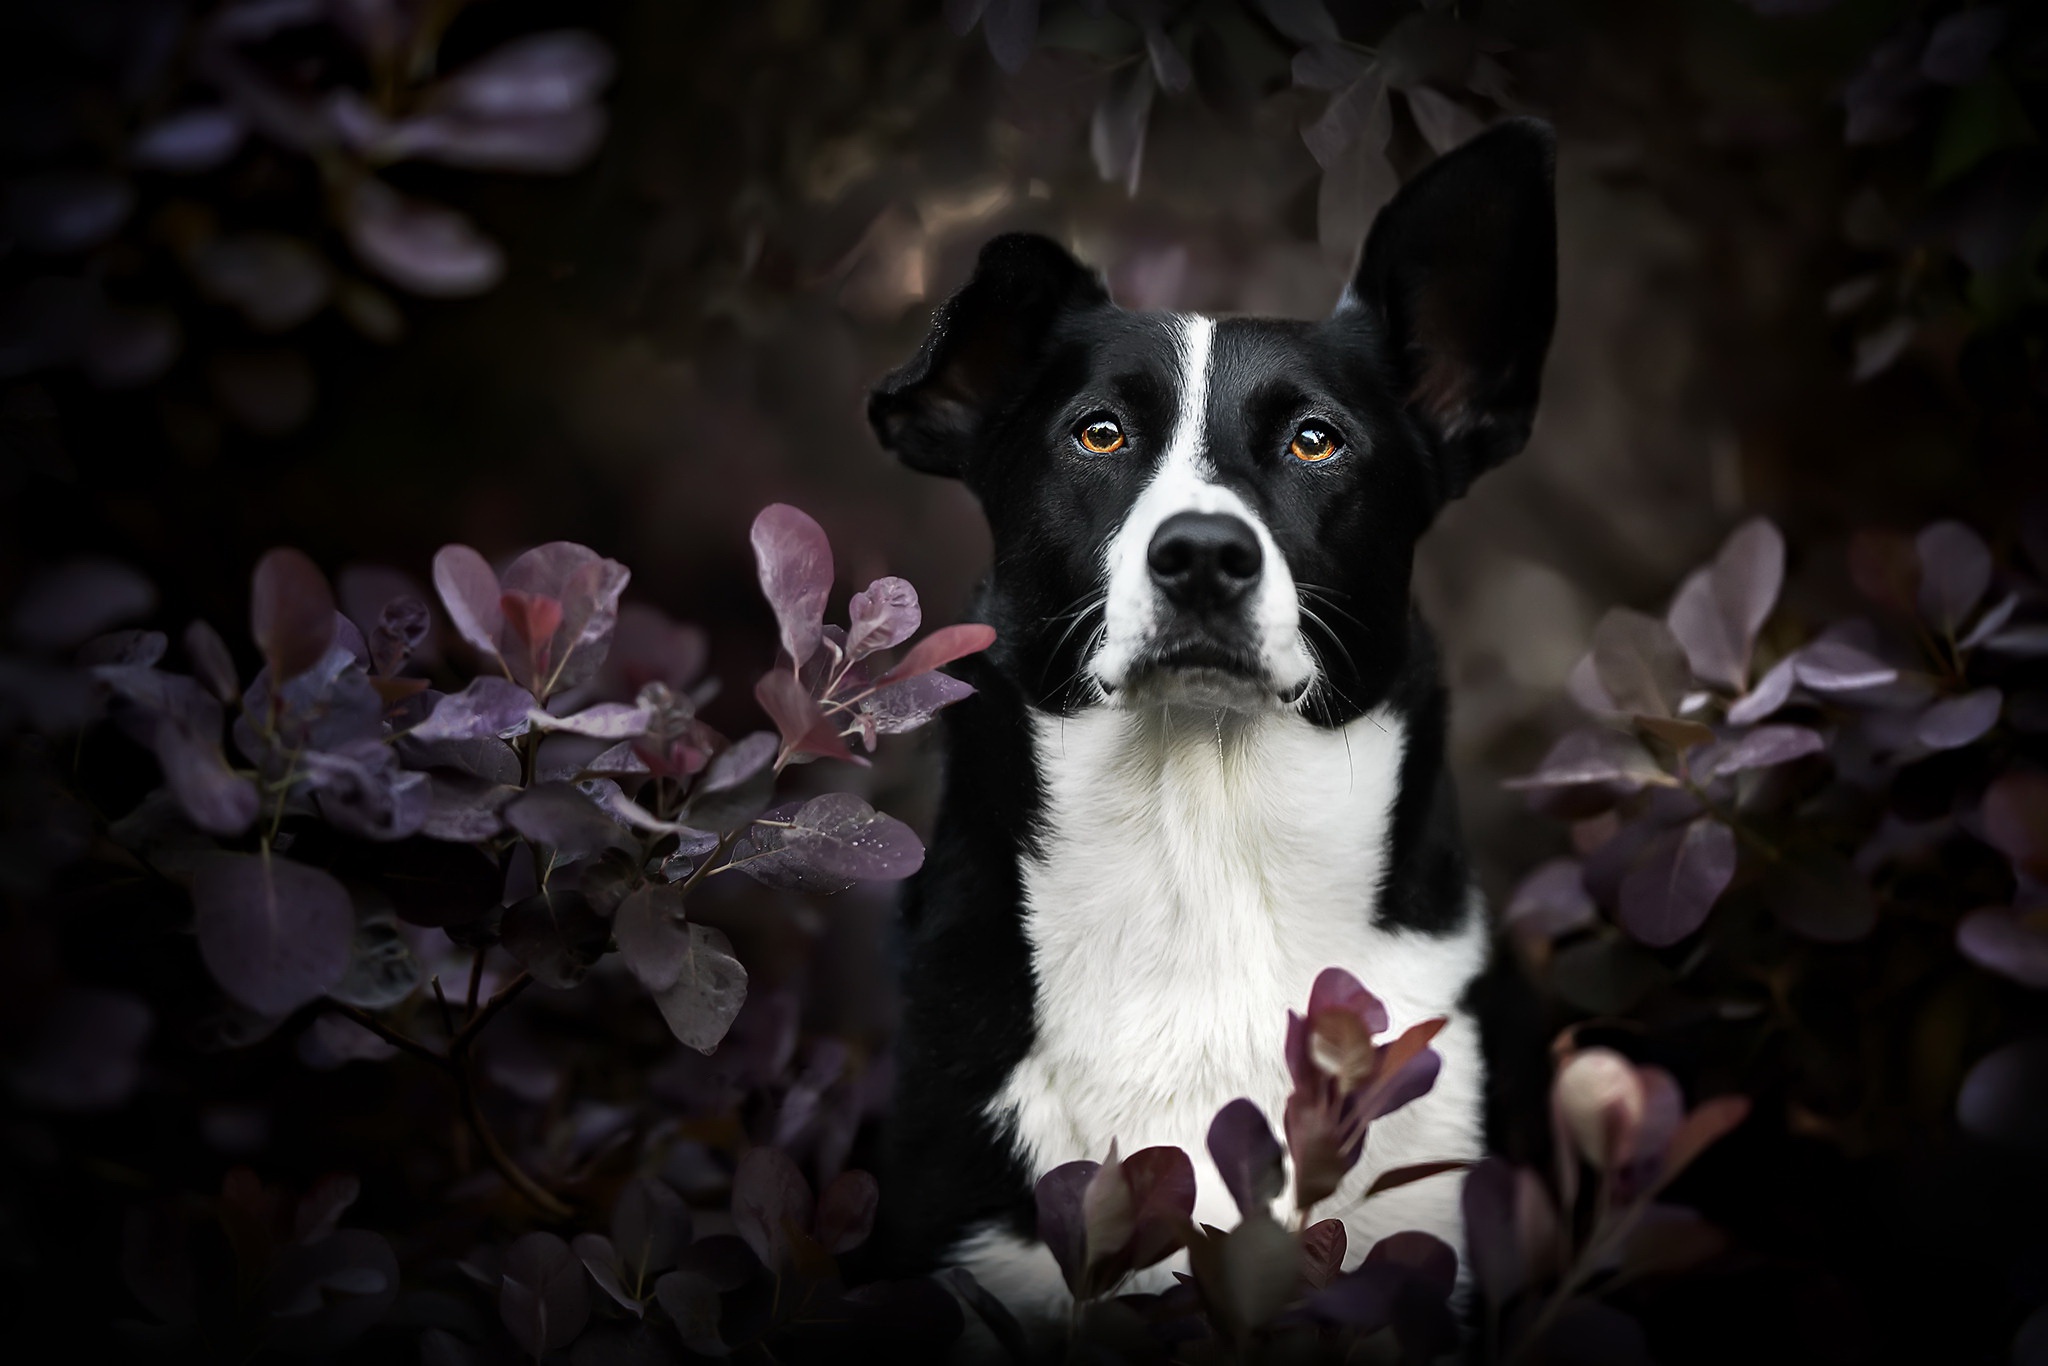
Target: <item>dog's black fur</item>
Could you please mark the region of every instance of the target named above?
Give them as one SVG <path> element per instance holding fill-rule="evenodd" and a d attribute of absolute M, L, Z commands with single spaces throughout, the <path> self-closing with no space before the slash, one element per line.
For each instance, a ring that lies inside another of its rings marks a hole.
<path fill-rule="evenodd" d="M 1042 796 L 1028 734 L 1028 708 L 1067 714 L 1100 701 L 1084 674 L 1090 629 L 1074 614 L 1100 585 L 1103 549 L 1151 473 L 1175 415 L 1170 334 L 1152 317 L 1118 310 L 1093 274 L 1047 239 L 1017 234 L 990 241 L 970 282 L 941 309 L 920 352 L 874 391 L 869 414 L 882 443 L 915 469 L 963 479 L 987 512 L 995 558 L 974 610 L 999 633 L 994 649 L 958 670 L 979 691 L 944 714 L 945 791 L 927 863 L 907 896 L 905 1012 L 884 1223 L 898 1258 L 929 1265 L 971 1225 L 994 1219 L 1032 1233 L 1031 1178 L 985 1111 L 1034 1038 L 1034 975 L 1022 923 L 1019 860 L 1036 839 Z M 1508 121 L 1419 174 L 1375 222 L 1354 281 L 1333 316 L 1320 322 L 1228 320 L 1218 325 L 1207 405 L 1217 477 L 1260 514 L 1326 623 L 1313 638 L 1327 680 L 1303 705 L 1308 720 L 1332 728 L 1389 705 L 1409 727 L 1384 886 L 1359 892 L 1382 923 L 1447 934 L 1465 915 L 1468 868 L 1443 747 L 1448 713 L 1433 640 L 1410 602 L 1413 548 L 1440 508 L 1528 439 L 1556 304 L 1551 134 L 1534 121 Z M 1540 1042 L 1500 953 L 1467 998 L 1480 1011 L 1498 1110 L 1541 1075 Z M 1099 410 L 1115 411 L 1131 442 L 1123 459 L 1076 459 L 1069 433 Z M 1291 432 L 1310 415 L 1338 426 L 1348 453 L 1326 465 L 1303 466 L 1284 455 Z"/>

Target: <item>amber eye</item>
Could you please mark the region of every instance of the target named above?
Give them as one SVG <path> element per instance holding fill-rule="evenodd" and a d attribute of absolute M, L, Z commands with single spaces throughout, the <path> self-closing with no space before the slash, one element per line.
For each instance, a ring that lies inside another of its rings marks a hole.
<path fill-rule="evenodd" d="M 1116 422 L 1107 418 L 1096 417 L 1086 420 L 1077 430 L 1076 439 L 1085 451 L 1098 455 L 1114 454 L 1126 445 L 1126 437 Z"/>
<path fill-rule="evenodd" d="M 1311 423 L 1302 426 L 1293 437 L 1289 449 L 1291 454 L 1301 461 L 1314 463 L 1327 460 L 1338 453 L 1341 446 L 1334 433 L 1321 426 Z"/>

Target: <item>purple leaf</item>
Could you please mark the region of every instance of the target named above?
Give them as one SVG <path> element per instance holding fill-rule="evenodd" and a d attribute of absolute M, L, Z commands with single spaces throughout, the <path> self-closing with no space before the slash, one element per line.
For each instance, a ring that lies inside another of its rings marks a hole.
<path fill-rule="evenodd" d="M 481 115 L 450 106 L 392 120 L 356 92 L 344 89 L 330 94 L 327 113 L 348 144 L 371 159 L 386 163 L 419 158 L 467 169 L 510 171 L 537 174 L 562 174 L 586 164 L 601 146 L 609 122 L 604 110 L 591 104 L 535 115 Z"/>
<path fill-rule="evenodd" d="M 879 1199 L 879 1188 L 874 1176 L 864 1171 L 850 1170 L 841 1173 L 829 1183 L 819 1197 L 816 1220 L 816 1238 L 827 1252 L 838 1255 L 851 1251 L 865 1243 L 873 1230 Z"/>
<path fill-rule="evenodd" d="M 1059 1165 L 1038 1178 L 1034 1191 L 1038 1237 L 1050 1248 L 1070 1290 L 1080 1294 L 1086 1269 L 1086 1231 L 1082 1212 L 1083 1196 L 1101 1169 L 1097 1162 L 1082 1160 Z"/>
<path fill-rule="evenodd" d="M 1989 731 L 1998 721 L 2003 705 L 2003 694 L 1997 687 L 1984 687 L 1965 694 L 1936 701 L 1915 722 L 1914 733 L 1920 743 L 1934 750 L 1956 749 L 1971 744 Z"/>
<path fill-rule="evenodd" d="M 204 729 L 175 716 L 163 716 L 154 725 L 151 744 L 163 770 L 167 786 L 192 824 L 206 833 L 224 836 L 240 835 L 254 821 L 260 808 L 260 794 L 252 781 L 229 768 L 218 740 L 219 720 Z"/>
<path fill-rule="evenodd" d="M 99 171 L 61 170 L 40 173 L 14 181 L 6 193 L 4 222 L 21 244 L 31 250 L 51 254 L 65 254 L 94 247 L 115 235 L 135 206 L 135 191 L 124 179 Z"/>
<path fill-rule="evenodd" d="M 432 567 L 436 589 L 459 635 L 488 659 L 499 659 L 498 639 L 504 627 L 499 579 L 481 555 L 469 547 L 460 544 L 445 546 L 436 554 Z"/>
<path fill-rule="evenodd" d="M 200 951 L 209 971 L 229 996 L 262 1015 L 279 1017 L 321 996 L 340 981 L 348 967 L 355 925 L 347 890 L 329 874 L 273 854 L 250 855 L 222 853 L 204 860 L 197 869 L 192 892 Z"/>
<path fill-rule="evenodd" d="M 480 843 L 495 838 L 503 828 L 502 810 L 522 790 L 514 786 L 495 783 L 466 773 L 441 771 L 430 774 L 427 811 L 420 827 L 421 833 L 435 839 L 459 843 Z"/>
<path fill-rule="evenodd" d="M 1666 620 L 1698 678 L 1736 690 L 1744 688 L 1755 639 L 1776 601 L 1783 580 L 1784 546 L 1782 536 L 1769 521 L 1758 517 L 1734 531 L 1711 565 L 1689 576 L 1674 601 Z"/>
<path fill-rule="evenodd" d="M 610 48 L 594 34 L 579 30 L 559 30 L 529 35 L 503 45 L 455 72 L 443 85 L 440 96 L 449 104 L 478 114 L 512 116 L 560 112 L 590 103 L 611 80 L 616 66 Z"/>
<path fill-rule="evenodd" d="M 835 894 L 852 886 L 856 880 L 828 872 L 813 865 L 797 851 L 785 846 L 786 829 L 772 824 L 755 824 L 734 846 L 731 858 L 733 865 L 753 879 L 773 888 L 823 895 Z M 792 804 L 763 813 L 763 821 L 791 821 L 798 807 Z"/>
<path fill-rule="evenodd" d="M 1983 641 L 1984 647 L 1994 652 L 2020 658 L 2035 658 L 2048 657 L 2048 624 L 2029 623 L 2003 630 Z"/>
<path fill-rule="evenodd" d="M 766 806 L 772 795 L 775 776 L 772 764 L 780 748 L 777 735 L 767 732 L 753 732 L 714 756 L 690 798 L 684 817 L 700 829 L 727 830 L 752 819 Z"/>
<path fill-rule="evenodd" d="M 2041 911 L 2026 912 L 2004 907 L 1986 907 L 1967 914 L 1957 927 L 1957 946 L 1965 957 L 1985 968 L 2036 989 L 2048 989 L 2048 928 Z"/>
<path fill-rule="evenodd" d="M 757 516 L 750 534 L 761 588 L 777 619 L 783 651 L 798 665 L 808 660 L 819 644 L 825 607 L 833 579 L 833 563 L 829 539 L 816 521 L 798 509 L 785 504 L 771 504 Z"/>
<path fill-rule="evenodd" d="M 1334 44 L 1340 41 L 1341 35 L 1323 0 L 1257 0 L 1258 8 L 1283 36 L 1298 44 Z"/>
<path fill-rule="evenodd" d="M 557 851 L 566 858 L 590 857 L 609 847 L 629 847 L 629 838 L 623 829 L 574 786 L 563 782 L 537 785 L 509 805 L 504 812 L 507 823 L 519 833 Z"/>
<path fill-rule="evenodd" d="M 217 631 L 203 620 L 196 619 L 188 625 L 183 638 L 184 649 L 196 676 L 223 702 L 233 701 L 242 691 L 236 669 L 227 647 Z"/>
<path fill-rule="evenodd" d="M 268 1320 L 265 1343 L 274 1350 L 298 1354 L 324 1354 L 341 1349 L 382 1322 L 399 1292 L 399 1270 L 395 1254 L 383 1236 L 365 1229 L 340 1229 L 311 1244 L 293 1244 L 281 1250 L 272 1266 L 258 1307 Z"/>
<path fill-rule="evenodd" d="M 1284 1152 L 1259 1107 L 1249 1099 L 1241 1098 L 1229 1102 L 1215 1116 L 1207 1134 L 1207 1148 L 1241 1214 L 1248 1216 L 1255 1210 L 1269 1209 L 1285 1190 Z"/>
<path fill-rule="evenodd" d="M 1969 85 L 1985 72 L 1991 55 L 2005 35 L 2007 16 L 2002 8 L 1990 6 L 1970 9 L 1948 15 L 1934 25 L 1920 59 L 1919 71 L 1929 80 L 1949 86 Z"/>
<path fill-rule="evenodd" d="M 1365 153 L 1383 152 L 1392 130 L 1390 105 L 1384 79 L 1377 66 L 1369 67 L 1361 77 L 1333 97 L 1317 120 L 1304 128 L 1301 137 L 1318 164 L 1327 171 L 1338 165 L 1350 149 L 1362 143 Z"/>
<path fill-rule="evenodd" d="M 1302 48 L 1294 54 L 1291 64 L 1291 76 L 1294 85 L 1332 93 L 1344 89 L 1360 79 L 1367 71 L 1369 63 L 1366 58 L 1336 43 L 1324 43 Z"/>
<path fill-rule="evenodd" d="M 601 674 L 600 695 L 618 700 L 637 698 L 648 684 L 659 682 L 678 692 L 691 688 L 703 673 L 708 649 L 704 631 L 696 626 L 674 622 L 659 610 L 644 604 L 624 604 L 618 611 L 613 638 Z"/>
<path fill-rule="evenodd" d="M 689 951 L 673 985 L 653 998 L 672 1031 L 681 1042 L 703 1053 L 711 1053 L 725 1036 L 745 1000 L 748 978 L 744 966 L 734 957 L 729 940 L 717 930 L 693 923 L 688 926 Z"/>
<path fill-rule="evenodd" d="M 611 1212 L 611 1242 L 621 1265 L 645 1291 L 657 1274 L 676 1265 L 679 1254 L 691 1242 L 692 1222 L 690 1211 L 676 1191 L 658 1177 L 635 1177 L 623 1186 Z"/>
<path fill-rule="evenodd" d="M 1185 91 L 1191 83 L 1193 73 L 1187 61 L 1159 23 L 1145 25 L 1143 34 L 1149 60 L 1159 85 L 1168 91 L 1177 93 Z"/>
<path fill-rule="evenodd" d="M 1586 727 L 1559 738 L 1534 774 L 1504 782 L 1504 786 L 1517 791 L 1611 783 L 1634 789 L 1663 776 L 1653 759 L 1632 737 L 1604 728 Z"/>
<path fill-rule="evenodd" d="M 1695 759 L 1695 771 L 1703 782 L 1738 772 L 1785 763 L 1824 750 L 1825 742 L 1818 733 L 1808 728 L 1789 725 L 1760 726 L 1734 740 L 1714 745 Z"/>
<path fill-rule="evenodd" d="M 601 1235 L 586 1233 L 575 1236 L 570 1243 L 571 1250 L 601 1289 L 621 1308 L 636 1318 L 644 1317 L 645 1307 L 624 1284 L 624 1267 L 611 1240 Z"/>
<path fill-rule="evenodd" d="M 878 681 L 877 686 L 881 688 L 931 672 L 968 655 L 986 650 L 995 642 L 996 634 L 993 628 L 979 623 L 967 623 L 943 627 L 922 639 L 891 669 Z"/>
<path fill-rule="evenodd" d="M 428 775 L 401 770 L 395 751 L 377 739 L 364 739 L 332 751 L 307 751 L 299 758 L 322 816 L 339 829 L 373 840 L 396 840 L 415 834 L 425 821 L 429 805 Z"/>
<path fill-rule="evenodd" d="M 1510 1163 L 1498 1157 L 1489 1157 L 1474 1166 L 1466 1178 L 1461 1195 L 1467 1254 L 1472 1271 L 1488 1303 L 1498 1309 L 1519 1293 L 1529 1279 L 1518 1228 L 1517 1171 Z"/>
<path fill-rule="evenodd" d="M 602 956 L 610 937 L 611 926 L 594 910 L 582 892 L 551 888 L 523 898 L 505 909 L 499 929 L 503 948 L 543 986 L 564 991 L 581 983 L 591 966 Z"/>
<path fill-rule="evenodd" d="M 1486 124 L 1479 116 L 1462 104 L 1426 86 L 1410 86 L 1404 92 L 1412 116 L 1425 142 L 1439 155 L 1449 152 L 1484 131 Z"/>
<path fill-rule="evenodd" d="M 192 252 L 189 265 L 201 292 L 213 302 L 233 307 L 255 331 L 275 333 L 287 331 L 308 320 L 324 306 L 331 293 L 331 277 L 325 257 L 308 242 L 285 234 L 270 232 L 244 232 L 214 238 Z"/>
<path fill-rule="evenodd" d="M 1984 612 L 1970 631 L 1957 642 L 1962 649 L 1973 649 L 2000 632 L 2010 619 L 2020 603 L 2020 595 L 2016 592 L 2010 592 L 1996 604 Z"/>
<path fill-rule="evenodd" d="M 146 615 L 154 609 L 158 595 L 148 580 L 129 566 L 107 558 L 74 559 L 54 569 L 39 573 L 23 591 L 12 615 L 12 631 L 23 646 L 31 650 L 51 653 L 71 648 L 120 624 Z"/>
<path fill-rule="evenodd" d="M 1859 648 L 1840 640 L 1817 640 L 1800 650 L 1795 657 L 1795 671 L 1798 682 L 1816 691 L 1827 692 L 1857 691 L 1887 685 L 1897 680 L 1897 671 Z"/>
<path fill-rule="evenodd" d="M 1600 682 L 1619 710 L 1632 714 L 1656 717 L 1672 717 L 1674 704 L 1689 689 L 1686 658 L 1671 630 L 1662 622 L 1628 608 L 1611 608 L 1596 626 L 1593 637 L 1593 660 Z"/>
<path fill-rule="evenodd" d="M 1990 550 L 1972 529 L 1952 520 L 1932 523 L 1920 532 L 1915 542 L 1921 569 L 1918 603 L 1922 615 L 1938 630 L 1952 635 L 1959 631 L 1989 586 L 1992 570 Z"/>
<path fill-rule="evenodd" d="M 130 1097 L 141 1075 L 141 1053 L 154 1025 L 152 1011 L 139 997 L 127 992 L 75 986 L 63 988 L 34 1021 L 7 1074 L 17 1096 L 30 1106 L 58 1111 L 101 1111 L 117 1108 Z"/>
<path fill-rule="evenodd" d="M 776 724 L 781 737 L 783 750 L 792 756 L 812 755 L 842 759 L 864 766 L 867 761 L 851 752 L 839 731 L 801 682 L 784 669 L 779 667 L 758 679 L 755 689 L 756 700 Z"/>
<path fill-rule="evenodd" d="M 779 1149 L 763 1145 L 750 1148 L 740 1161 L 733 1177 L 731 1213 L 735 1230 L 767 1268 L 780 1272 L 792 1262 L 791 1231 L 807 1235 L 812 1225 L 813 1199 L 811 1190 L 793 1160 Z"/>
<path fill-rule="evenodd" d="M 320 662 L 335 640 L 337 612 L 325 578 L 309 558 L 293 548 L 277 548 L 265 554 L 255 568 L 252 585 L 251 631 L 268 664 L 273 685 L 287 683 Z"/>
<path fill-rule="evenodd" d="M 1038 28 L 1039 0 L 986 0 L 982 15 L 983 33 L 990 52 L 999 67 L 1007 73 L 1014 74 L 1021 70 L 1029 58 Z"/>
<path fill-rule="evenodd" d="M 178 111 L 142 129 L 130 145 L 130 156 L 136 166 L 146 169 L 188 174 L 213 170 L 233 156 L 245 139 L 249 128 L 247 116 L 233 106 L 205 106 Z"/>
<path fill-rule="evenodd" d="M 472 680 L 462 692 L 443 696 L 427 719 L 410 731 L 412 739 L 424 742 L 472 740 L 521 734 L 528 730 L 530 713 L 534 710 L 534 699 L 526 689 L 502 677 L 483 675 Z"/>
<path fill-rule="evenodd" d="M 649 708 L 616 703 L 599 703 L 573 714 L 558 717 L 535 709 L 530 719 L 539 729 L 601 740 L 630 740 L 645 734 L 653 718 Z"/>
<path fill-rule="evenodd" d="M 854 594 L 849 602 L 849 626 L 844 646 L 845 656 L 851 660 L 860 660 L 878 651 L 893 648 L 916 633 L 921 621 L 921 611 L 915 588 L 902 578 L 886 577 L 873 581 L 865 591 Z"/>
<path fill-rule="evenodd" d="M 1996 778 L 1985 791 L 1981 811 L 1985 839 L 2035 879 L 2048 878 L 2048 775 L 2030 771 L 2009 771 Z"/>
<path fill-rule="evenodd" d="M 479 233 L 471 221 L 455 210 L 402 196 L 372 176 L 359 181 L 346 202 L 345 226 L 351 247 L 366 264 L 389 281 L 422 296 L 437 298 L 467 297 L 487 291 L 499 281 L 504 271 L 504 254 L 493 241 Z"/>
<path fill-rule="evenodd" d="M 972 686 L 936 670 L 876 690 L 857 704 L 860 714 L 872 718 L 877 734 L 899 734 L 914 730 L 929 722 L 939 710 L 974 693 Z"/>
<path fill-rule="evenodd" d="M 396 675 L 425 639 L 432 626 L 431 612 L 424 600 L 408 591 L 389 600 L 379 613 L 367 636 L 374 672 L 386 676 Z"/>
<path fill-rule="evenodd" d="M 1781 660 L 1763 675 L 1753 690 L 1730 705 L 1727 711 L 1727 718 L 1732 724 L 1749 725 L 1761 720 L 1778 710 L 1789 699 L 1796 680 L 1797 654 Z"/>
<path fill-rule="evenodd" d="M 858 797 L 845 793 L 830 793 L 810 800 L 792 817 L 791 828 L 784 832 L 784 847 L 814 867 L 832 875 L 859 880 L 898 880 L 912 875 L 923 863 L 924 849 L 910 828 L 892 817 L 879 813 Z"/>
<path fill-rule="evenodd" d="M 1963 1128 L 1977 1137 L 2036 1153 L 2048 1140 L 2048 1039 L 2036 1034 L 2002 1046 L 1974 1064 L 1963 1081 L 1957 1100 L 1957 1116 Z"/>
<path fill-rule="evenodd" d="M 561 1238 L 551 1233 L 534 1231 L 519 1238 L 505 1253 L 499 1299 L 500 1319 L 526 1355 L 538 1359 L 573 1342 L 589 1321 L 591 1307 L 583 1265 Z"/>
<path fill-rule="evenodd" d="M 1584 888 L 1581 864 L 1574 858 L 1555 858 L 1539 866 L 1523 879 L 1511 896 L 1503 917 L 1505 924 L 1518 932 L 1549 940 L 1593 924 L 1597 916 L 1594 901 Z"/>
<path fill-rule="evenodd" d="M 692 951 L 681 890 L 673 885 L 657 883 L 635 890 L 622 901 L 613 916 L 613 931 L 625 963 L 645 987 L 656 993 L 673 987 Z"/>
<path fill-rule="evenodd" d="M 1626 930 L 1639 941 L 1656 948 L 1676 943 L 1698 928 L 1734 875 L 1737 854 L 1732 830 L 1710 817 L 1700 817 L 1677 829 L 1663 833 L 1652 844 L 1645 858 L 1624 877 L 1620 891 L 1620 920 Z"/>

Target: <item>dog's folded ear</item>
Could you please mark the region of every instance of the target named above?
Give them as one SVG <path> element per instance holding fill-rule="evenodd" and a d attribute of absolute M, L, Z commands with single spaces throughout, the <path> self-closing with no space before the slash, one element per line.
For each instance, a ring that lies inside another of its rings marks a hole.
<path fill-rule="evenodd" d="M 1109 296 L 1098 278 L 1055 242 L 1037 234 L 1015 233 L 992 238 L 981 251 L 973 277 L 936 313 L 930 331 L 913 359 L 884 379 L 870 395 L 867 415 L 881 443 L 914 469 L 957 477 L 965 473 L 966 457 L 986 415 L 1031 379 L 1054 323 L 1066 311 L 1107 305 Z"/>
<path fill-rule="evenodd" d="M 1441 463 L 1443 498 L 1460 497 L 1479 474 L 1519 451 L 1529 437 L 1556 310 L 1556 230 L 1553 189 L 1554 137 L 1548 125 L 1529 118 L 1502 122 L 1428 166 L 1381 212 L 1369 233 L 1356 279 L 1338 311 L 1370 309 L 1386 329 L 1412 412 L 1435 439 Z"/>

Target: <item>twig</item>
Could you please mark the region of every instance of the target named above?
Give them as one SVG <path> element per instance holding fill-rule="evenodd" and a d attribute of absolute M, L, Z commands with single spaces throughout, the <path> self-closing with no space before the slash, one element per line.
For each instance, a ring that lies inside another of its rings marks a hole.
<path fill-rule="evenodd" d="M 443 990 L 439 974 L 434 974 L 431 979 L 431 983 L 441 1016 L 445 1033 L 452 1038 L 456 1031 L 451 1008 Z"/>
<path fill-rule="evenodd" d="M 544 1214 L 553 1219 L 566 1220 L 572 1213 L 571 1208 L 527 1173 L 501 1144 L 483 1113 L 470 1071 L 465 1064 L 455 1073 L 465 1118 L 491 1161 L 508 1182 Z"/>
<path fill-rule="evenodd" d="M 523 971 L 494 994 L 454 1037 L 449 1048 L 449 1057 L 459 1064 L 465 1063 L 477 1036 L 493 1017 L 529 986 L 533 980 L 530 973 Z"/>
<path fill-rule="evenodd" d="M 479 947 L 474 955 L 469 976 L 464 1013 L 466 1020 L 474 1017 L 477 1010 L 483 972 L 484 963 L 488 953 L 488 947 Z M 451 1038 L 455 1031 L 451 1030 Z"/>
<path fill-rule="evenodd" d="M 450 1059 L 410 1036 L 389 1027 L 361 1008 L 332 1001 L 330 1007 L 395 1047 L 452 1074 L 455 1067 Z"/>

